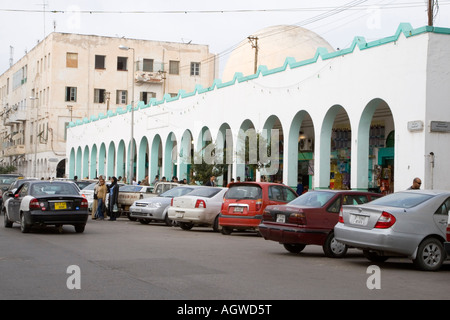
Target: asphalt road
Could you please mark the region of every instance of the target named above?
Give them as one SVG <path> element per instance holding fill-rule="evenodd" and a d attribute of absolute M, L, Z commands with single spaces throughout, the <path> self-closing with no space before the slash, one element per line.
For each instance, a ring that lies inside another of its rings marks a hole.
<path fill-rule="evenodd" d="M 392 259 L 380 265 L 377 274 L 367 267 L 374 265 L 353 248 L 345 259 L 332 259 L 324 257 L 321 246 L 309 246 L 300 255 L 290 254 L 278 243 L 267 241 L 253 233 L 234 233 L 227 237 L 208 228 L 194 228 L 189 231 L 157 224 L 143 225 L 122 218 L 115 222 L 90 220 L 83 234 L 76 234 L 72 226 L 64 226 L 61 234 L 54 228 L 39 229 L 29 234 L 22 234 L 17 224 L 10 230 L 0 226 L 0 299 L 109 299 L 238 300 L 369 299 L 448 299 L 450 286 L 450 261 L 446 262 L 440 272 L 429 272 L 417 271 L 409 259 Z M 368 289 L 368 281 L 370 286 L 377 284 L 380 289 Z"/>

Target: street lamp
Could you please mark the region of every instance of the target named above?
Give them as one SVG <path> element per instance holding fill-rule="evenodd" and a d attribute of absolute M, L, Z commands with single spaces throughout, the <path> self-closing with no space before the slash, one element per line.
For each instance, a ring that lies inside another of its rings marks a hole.
<path fill-rule="evenodd" d="M 38 137 L 38 107 L 34 101 L 39 99 L 36 97 L 30 97 L 30 101 L 31 99 L 33 102 L 33 107 L 37 106 L 36 107 L 36 112 L 35 131 L 35 139 L 34 143 L 35 147 L 34 154 L 34 162 L 33 177 L 37 178 L 37 149 L 38 141 L 37 143 Z"/>
<path fill-rule="evenodd" d="M 130 156 L 130 164 L 129 168 L 128 181 L 132 184 L 134 164 L 134 89 L 135 85 L 134 78 L 135 53 L 135 49 L 120 44 L 119 48 L 120 50 L 124 50 L 126 51 L 131 50 L 133 51 L 132 76 L 132 88 L 131 109 L 131 127 Z"/>

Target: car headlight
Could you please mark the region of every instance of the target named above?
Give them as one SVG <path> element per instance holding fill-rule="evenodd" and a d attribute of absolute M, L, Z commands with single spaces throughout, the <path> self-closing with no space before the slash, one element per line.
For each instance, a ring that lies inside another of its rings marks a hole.
<path fill-rule="evenodd" d="M 147 207 L 152 208 L 157 208 L 161 207 L 161 203 L 157 202 L 151 202 L 147 204 Z"/>

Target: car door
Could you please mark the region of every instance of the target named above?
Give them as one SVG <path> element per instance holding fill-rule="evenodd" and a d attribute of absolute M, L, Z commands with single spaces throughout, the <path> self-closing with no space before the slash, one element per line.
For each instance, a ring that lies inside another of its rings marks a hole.
<path fill-rule="evenodd" d="M 445 239 L 446 236 L 446 230 L 448 222 L 448 219 L 450 207 L 450 198 L 447 198 L 447 199 L 436 211 L 433 216 L 433 218 L 434 222 L 441 234 Z"/>
<path fill-rule="evenodd" d="M 10 220 L 15 221 L 19 221 L 20 219 L 20 205 L 22 200 L 24 196 L 26 196 L 28 191 L 29 185 L 30 184 L 26 183 L 19 187 L 15 194 L 11 198 L 8 203 L 8 213 Z"/>

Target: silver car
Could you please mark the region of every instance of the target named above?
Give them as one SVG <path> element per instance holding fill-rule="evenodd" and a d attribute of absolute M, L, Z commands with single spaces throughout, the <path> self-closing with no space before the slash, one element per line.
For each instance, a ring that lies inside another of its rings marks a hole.
<path fill-rule="evenodd" d="M 193 185 L 182 186 L 176 187 L 165 192 L 156 197 L 145 198 L 134 202 L 132 206 L 130 206 L 130 218 L 136 218 L 140 223 L 144 224 L 148 224 L 153 220 L 160 221 L 164 221 L 168 225 L 172 225 L 172 221 L 168 217 L 167 210 L 170 205 L 173 198 L 185 195 L 200 187 Z"/>
<path fill-rule="evenodd" d="M 362 249 L 364 254 L 369 260 L 377 262 L 385 261 L 389 256 L 405 256 L 411 258 L 416 266 L 421 270 L 432 271 L 438 270 L 447 257 L 443 244 L 446 238 L 446 230 L 450 205 L 450 191 L 424 190 L 412 190 L 394 193 L 365 204 L 343 206 L 340 213 L 339 221 L 334 229 L 336 240 L 358 249 Z"/>

